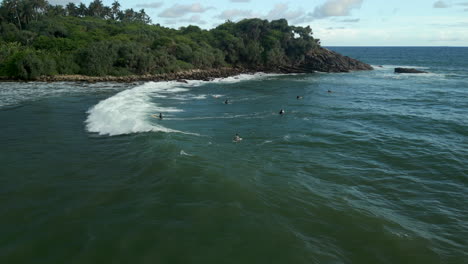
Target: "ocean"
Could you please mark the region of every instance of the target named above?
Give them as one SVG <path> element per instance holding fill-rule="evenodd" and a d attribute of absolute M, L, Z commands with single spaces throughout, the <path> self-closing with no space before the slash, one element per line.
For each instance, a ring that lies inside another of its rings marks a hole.
<path fill-rule="evenodd" d="M 285 75 L 267 74 L 243 75 L 206 82 L 201 81 L 122 84 L 112 83 L 0 83 L 0 263 L 426 263 L 468 263 L 468 48 L 434 47 L 328 47 L 333 50 L 373 65 L 376 70 L 350 73 L 324 73 Z M 394 67 L 410 67 L 430 72 L 426 74 L 394 74 Z M 236 132 L 243 140 L 238 142 L 232 141 Z"/>

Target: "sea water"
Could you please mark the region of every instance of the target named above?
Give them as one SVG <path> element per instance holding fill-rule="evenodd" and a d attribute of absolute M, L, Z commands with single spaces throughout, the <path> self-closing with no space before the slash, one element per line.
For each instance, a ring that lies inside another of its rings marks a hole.
<path fill-rule="evenodd" d="M 0 83 L 0 263 L 466 263 L 468 248 L 468 48 L 423 48 L 329 47 L 334 50 L 374 65 L 375 71 L 286 75 L 261 74 L 237 76 L 213 81 L 157 82 L 126 84 L 104 83 Z M 427 74 L 394 74 L 394 67 L 409 67 L 425 70 Z M 232 142 L 236 132 L 244 140 Z"/>

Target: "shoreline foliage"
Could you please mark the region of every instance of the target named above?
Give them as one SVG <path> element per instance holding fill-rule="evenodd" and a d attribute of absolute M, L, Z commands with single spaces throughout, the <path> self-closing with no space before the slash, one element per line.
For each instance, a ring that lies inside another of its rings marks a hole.
<path fill-rule="evenodd" d="M 46 0 L 3 0 L 0 5 L 0 76 L 17 79 L 32 80 L 41 76 L 51 76 L 61 74 L 79 74 L 91 76 L 119 76 L 170 73 L 193 69 L 211 69 L 221 67 L 240 67 L 250 69 L 265 69 L 274 70 L 284 66 L 299 64 L 304 60 L 306 53 L 320 47 L 320 40 L 312 38 L 312 28 L 291 26 L 285 19 L 270 21 L 259 19 L 247 19 L 237 22 L 227 21 L 213 29 L 207 30 L 191 25 L 177 29 L 168 28 L 153 23 L 143 9 L 136 11 L 132 9 L 121 10 L 120 5 L 116 0 L 111 6 L 105 6 L 101 0 L 95 0 L 88 5 L 70 3 L 65 6 L 49 4 Z"/>

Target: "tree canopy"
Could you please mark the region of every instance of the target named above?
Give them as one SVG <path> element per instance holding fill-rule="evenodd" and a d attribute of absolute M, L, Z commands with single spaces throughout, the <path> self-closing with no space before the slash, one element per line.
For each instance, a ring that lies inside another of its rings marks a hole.
<path fill-rule="evenodd" d="M 193 25 L 176 29 L 167 28 L 157 24 L 151 24 L 151 20 L 143 9 L 138 11 L 131 9 L 121 10 L 120 5 L 116 0 L 111 6 L 105 6 L 101 0 L 95 0 L 88 5 L 70 3 L 65 6 L 49 4 L 46 0 L 3 0 L 0 6 L 0 76 L 23 79 L 33 79 L 43 75 L 70 74 L 81 74 L 93 76 L 167 73 L 191 69 L 207 69 L 224 66 L 241 67 L 256 69 L 273 69 L 286 65 L 292 65 L 302 62 L 306 53 L 319 47 L 319 40 L 313 38 L 311 28 L 291 26 L 285 19 L 270 21 L 259 19 L 245 19 L 236 23 L 228 21 L 210 30 L 205 30 Z"/>

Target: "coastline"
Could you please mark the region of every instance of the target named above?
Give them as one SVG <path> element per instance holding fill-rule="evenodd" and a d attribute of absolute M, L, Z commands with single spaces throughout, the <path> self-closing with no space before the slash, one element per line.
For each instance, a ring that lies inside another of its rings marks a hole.
<path fill-rule="evenodd" d="M 42 76 L 33 80 L 12 79 L 7 77 L 0 77 L 0 82 L 86 82 L 90 83 L 105 82 L 115 82 L 124 83 L 143 82 L 152 81 L 156 82 L 163 81 L 177 81 L 184 82 L 184 80 L 198 80 L 209 81 L 218 78 L 224 78 L 234 76 L 241 74 L 252 74 L 262 72 L 272 73 L 275 71 L 254 71 L 242 68 L 236 68 L 222 67 L 224 68 L 210 69 L 196 69 L 171 73 L 167 73 L 150 75 L 139 75 L 117 76 L 97 76 L 75 75 L 64 75 Z"/>
<path fill-rule="evenodd" d="M 109 76 L 66 75 L 61 75 L 41 76 L 37 78 L 29 80 L 16 79 L 4 76 L 0 76 L 0 82 L 86 82 L 90 83 L 105 82 L 111 82 L 128 83 L 153 81 L 157 82 L 162 81 L 202 80 L 207 81 L 218 78 L 224 78 L 234 76 L 241 74 L 253 74 L 261 72 L 268 73 L 277 73 L 281 74 L 300 73 L 329 72 L 329 73 L 373 70 L 372 66 L 357 60 L 324 48 L 307 53 L 303 61 L 297 64 L 279 65 L 273 68 L 268 68 L 258 67 L 254 68 L 232 67 L 224 67 L 208 69 L 195 69 L 169 73 L 145 75 Z"/>

